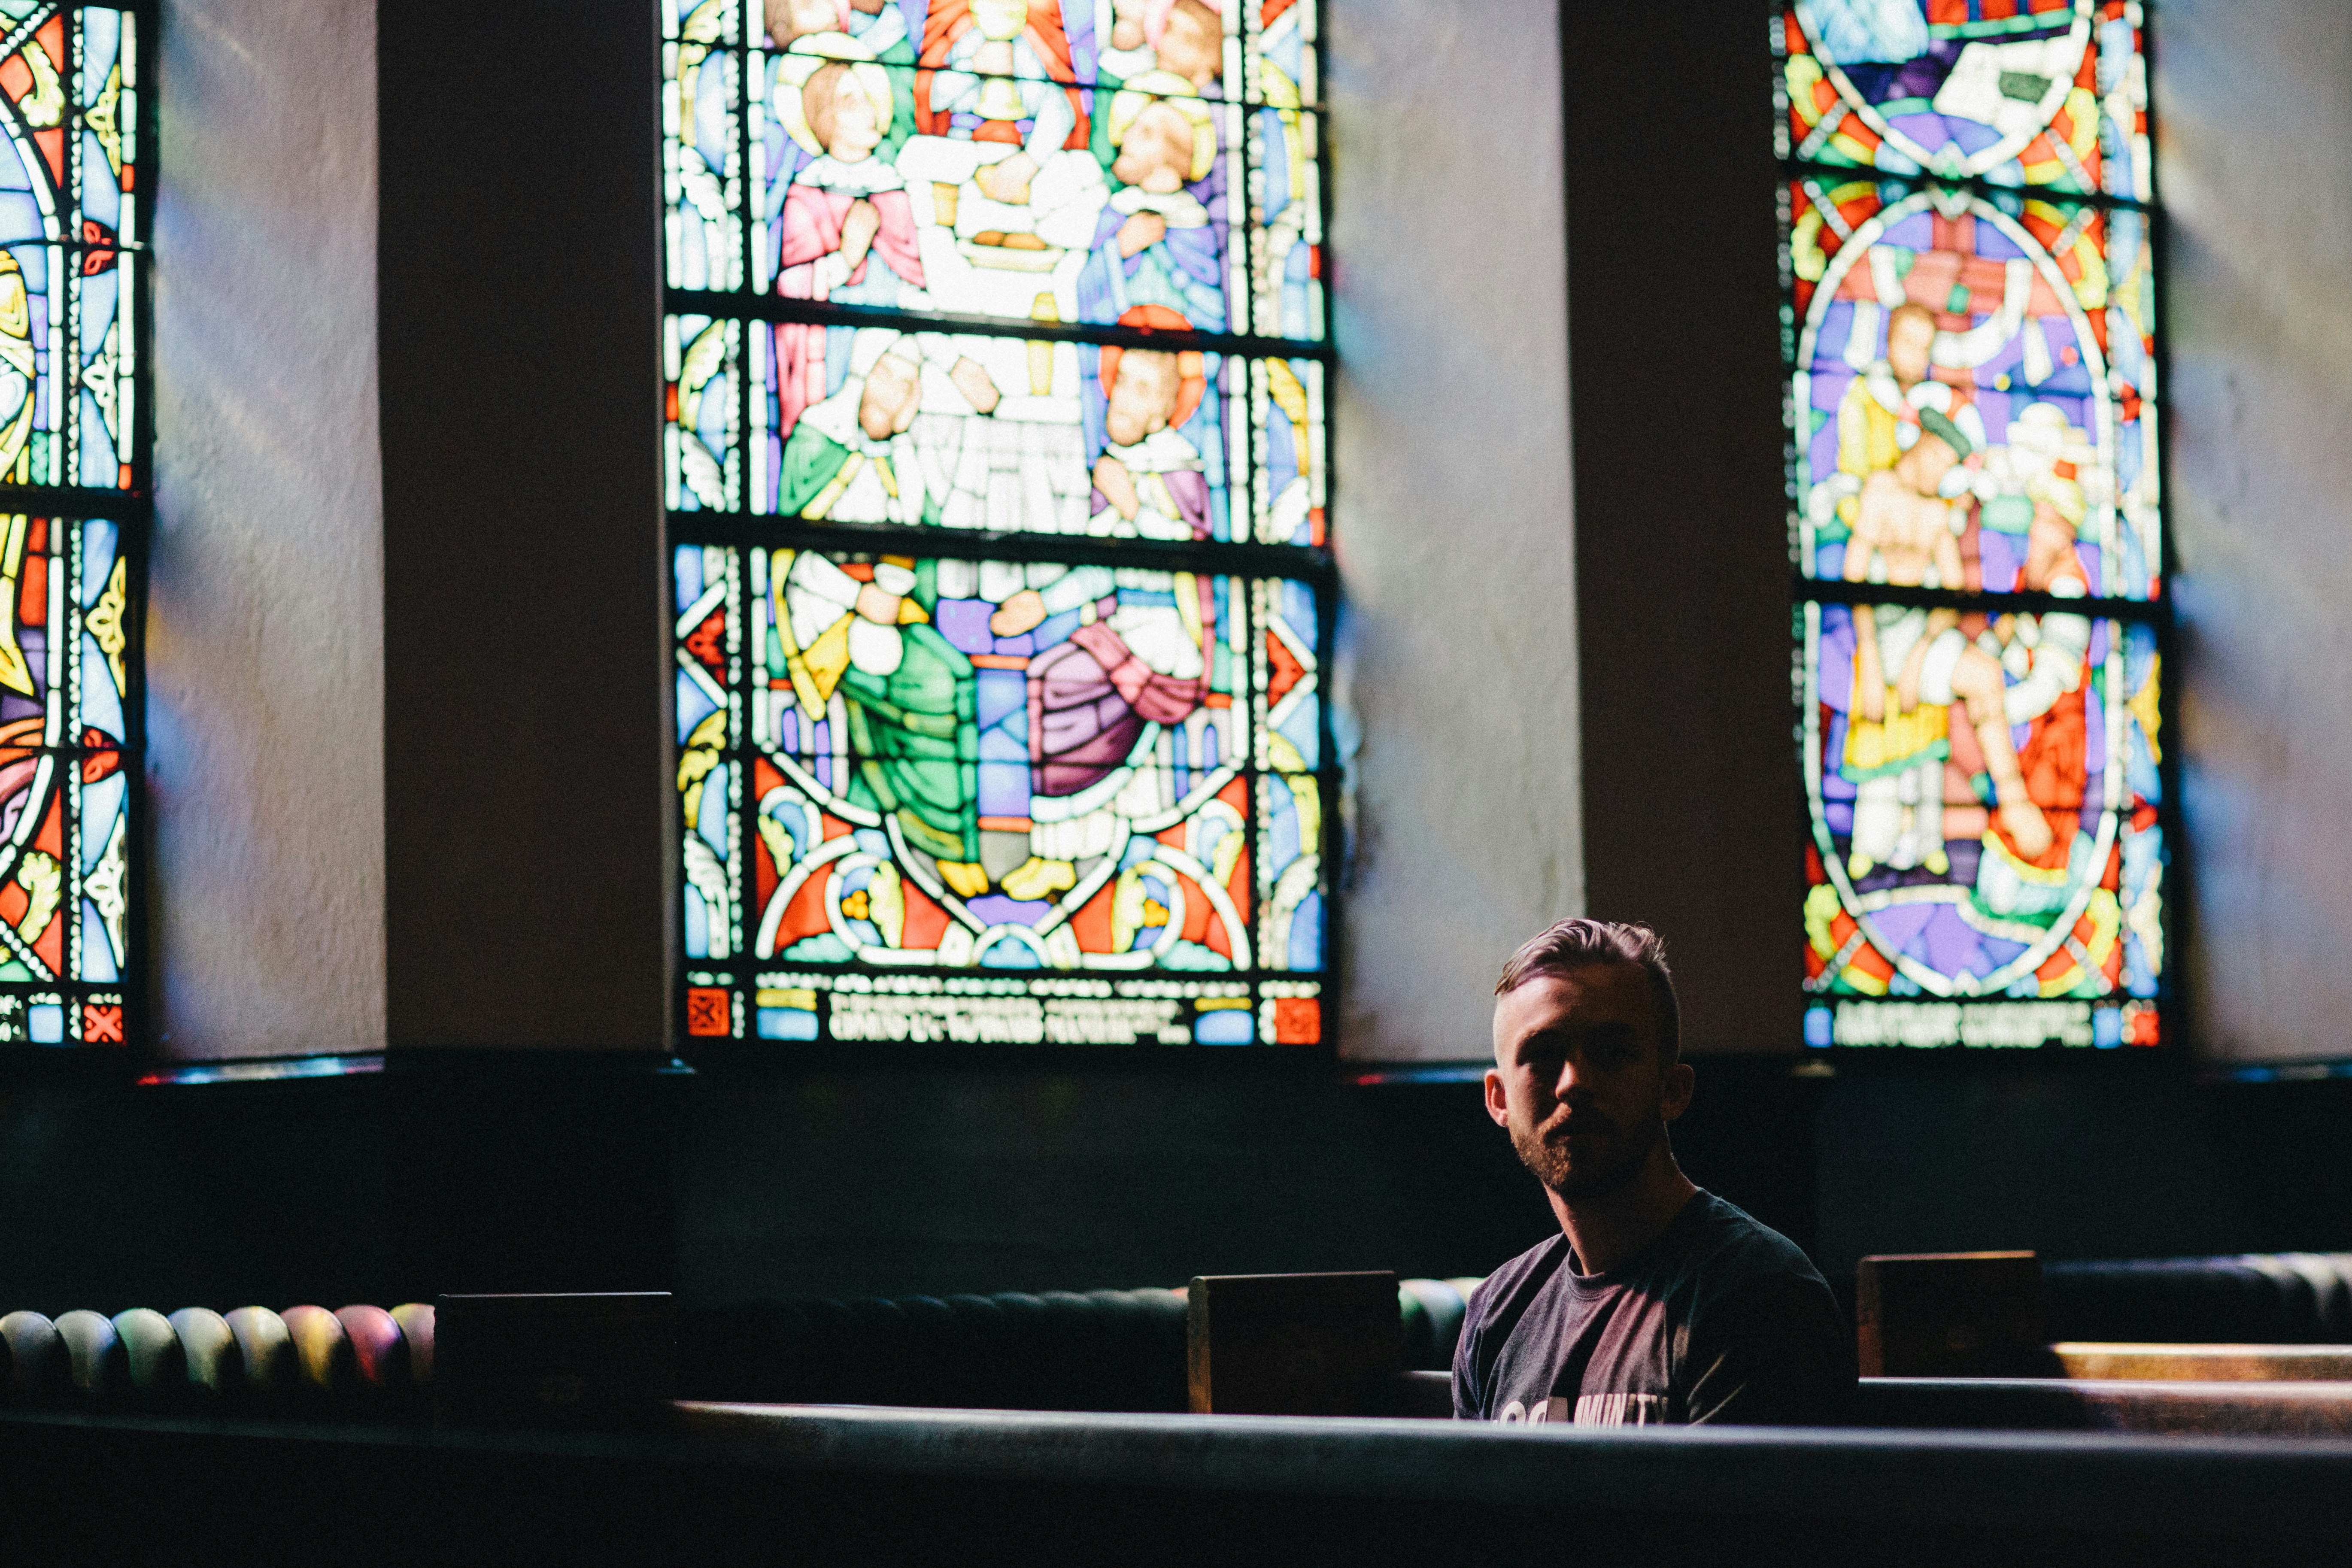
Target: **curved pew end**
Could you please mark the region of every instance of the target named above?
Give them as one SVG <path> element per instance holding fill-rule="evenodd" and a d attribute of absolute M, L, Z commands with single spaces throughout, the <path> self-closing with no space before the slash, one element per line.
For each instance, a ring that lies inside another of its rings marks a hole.
<path fill-rule="evenodd" d="M 356 1380 L 353 1348 L 341 1320 L 332 1312 L 314 1305 L 296 1305 L 280 1314 L 293 1347 L 296 1373 L 295 1387 L 305 1403 L 317 1406 L 346 1402 Z"/>
<path fill-rule="evenodd" d="M 166 1319 L 181 1344 L 188 1394 L 198 1406 L 234 1400 L 245 1392 L 245 1361 L 238 1337 L 226 1319 L 208 1309 L 194 1306 L 174 1311 Z"/>
<path fill-rule="evenodd" d="M 410 1302 L 398 1305 L 390 1310 L 390 1315 L 400 1330 L 407 1349 L 407 1372 L 413 1386 L 428 1394 L 433 1381 L 436 1310 L 433 1304 Z"/>
<path fill-rule="evenodd" d="M 240 1358 L 243 1387 L 252 1399 L 266 1405 L 278 1404 L 291 1395 L 298 1374 L 294 1349 L 287 1325 L 278 1314 L 265 1308 L 249 1306 L 233 1310 L 224 1319 L 236 1340 Z"/>
<path fill-rule="evenodd" d="M 124 1348 L 110 1319 L 89 1310 L 73 1310 L 60 1315 L 53 1326 L 66 1352 L 68 1379 L 75 1402 L 89 1407 L 103 1407 L 116 1403 L 121 1394 L 125 1374 Z"/>
<path fill-rule="evenodd" d="M 355 1384 L 368 1405 L 380 1408 L 404 1400 L 412 1386 L 408 1373 L 408 1348 L 400 1327 L 391 1312 L 373 1305 L 357 1304 L 340 1309 L 333 1314 L 348 1343 Z"/>
<path fill-rule="evenodd" d="M 131 1401 L 144 1409 L 163 1409 L 184 1402 L 188 1385 L 185 1352 L 176 1331 L 166 1316 L 147 1308 L 133 1308 L 115 1315 L 111 1324 L 122 1349 L 126 1386 Z"/>
<path fill-rule="evenodd" d="M 17 1310 L 0 1318 L 0 1342 L 6 1346 L 8 1367 L 7 1387 L 9 1403 L 35 1407 L 58 1401 L 67 1385 L 65 1348 L 52 1321 L 37 1311 Z"/>

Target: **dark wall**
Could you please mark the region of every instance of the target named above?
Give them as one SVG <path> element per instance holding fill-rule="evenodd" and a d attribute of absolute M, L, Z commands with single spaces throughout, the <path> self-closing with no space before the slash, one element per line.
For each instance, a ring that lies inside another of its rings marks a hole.
<path fill-rule="evenodd" d="M 729 1301 L 787 1296 L 1179 1286 L 1193 1274 L 1384 1268 L 1423 1276 L 1480 1273 L 1541 1237 L 1553 1222 L 1469 1084 L 1359 1088 L 1330 1073 L 1218 1064 L 1189 1070 L 1015 1066 L 700 1074 L 681 1163 L 680 1287 L 697 1300 Z"/>
<path fill-rule="evenodd" d="M 658 426 L 659 423 L 654 8 L 639 0 L 470 5 L 453 0 L 405 0 L 379 6 L 380 183 L 379 289 L 385 605 L 385 777 L 388 1039 L 405 1046 L 659 1047 L 667 1039 L 668 925 Z"/>
<path fill-rule="evenodd" d="M 1790 565 L 1784 514 L 1770 63 L 1762 6 L 1563 5 L 1570 374 L 1588 908 L 1596 916 L 1645 919 L 1667 934 L 1676 963 L 1687 1048 L 1696 1052 L 1798 1049 L 1801 790 L 1790 690 Z"/>
<path fill-rule="evenodd" d="M 53 1314 L 72 1308 L 216 1306 L 378 1300 L 389 1277 L 383 1225 L 388 1210 L 386 1131 L 375 1107 L 333 1089 L 292 1084 L 278 1094 L 245 1089 L 148 1091 L 18 1062 L 0 1093 L 0 1312 L 27 1308 Z"/>
<path fill-rule="evenodd" d="M 677 1248 L 671 1166 L 685 1079 L 646 1062 L 535 1052 L 519 1061 L 436 1050 L 381 1071 L 311 1079 L 157 1086 L 38 1058 L 5 1063 L 0 1078 L 0 1310 L 152 1308 L 427 1300 L 444 1291 L 665 1289 L 673 1279 Z"/>
<path fill-rule="evenodd" d="M 1327 1071 L 1062 1065 L 787 1070 L 714 1063 L 688 1077 L 645 1062 L 541 1053 L 520 1064 L 436 1050 L 379 1073 L 311 1081 L 148 1088 L 14 1064 L 0 1089 L 0 1309 L 398 1301 L 449 1290 L 676 1288 L 696 1306 L 804 1296 L 1177 1285 L 1194 1273 L 1375 1267 L 1420 1275 L 1482 1274 L 1549 1232 L 1549 1214 L 1467 1082 L 1360 1085 Z M 1702 1060 L 1697 1096 L 1675 1141 L 1691 1175 L 1804 1244 L 1841 1289 L 1864 1252 L 2031 1247 L 2055 1259 L 2352 1247 L 2352 1167 L 2333 1153 L 2352 1139 L 2352 1081 L 2198 1082 L 2158 1072 L 2124 1079 L 2036 1072 L 1797 1077 L 1778 1058 Z"/>
<path fill-rule="evenodd" d="M 148 1087 L 20 1060 L 0 1089 L 0 1309 L 393 1301 L 453 1290 L 677 1289 L 694 1305 L 809 1296 L 1180 1285 L 1194 1273 L 1388 1267 L 1406 1275 L 1482 1274 L 1551 1232 L 1549 1210 L 1484 1110 L 1476 1082 L 1360 1084 L 1328 1066 L 1264 1065 L 1244 1059 L 799 1068 L 713 1062 L 691 1075 L 606 1053 L 499 1054 L 426 1050 L 397 1055 L 385 1071 L 313 1080 Z M 1691 1174 L 1803 1241 L 1812 1231 L 1811 1119 L 1820 1087 L 1769 1061 L 1704 1063 L 1700 1096 L 1675 1139 Z"/>
<path fill-rule="evenodd" d="M 2352 1249 L 2352 1165 L 2340 1155 L 2352 1133 L 2352 1079 L 2192 1081 L 2165 1068 L 2115 1076 L 2084 1068 L 2073 1071 L 1989 1070 L 1927 1076 L 1852 1077 L 1837 1083 L 1820 1117 L 1819 1258 L 1826 1270 L 1850 1279 L 1853 1260 L 1868 1252 L 2031 1247 L 2057 1258 L 2114 1258 L 2284 1250 Z"/>

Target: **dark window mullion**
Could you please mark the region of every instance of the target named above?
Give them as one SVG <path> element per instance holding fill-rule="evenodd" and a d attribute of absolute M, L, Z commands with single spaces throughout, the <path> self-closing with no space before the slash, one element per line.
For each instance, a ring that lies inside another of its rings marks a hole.
<path fill-rule="evenodd" d="M 672 542 L 806 549 L 826 552 L 887 554 L 1070 564 L 1097 564 L 1317 580 L 1333 572 L 1328 552 L 1303 546 L 1213 541 L 1186 542 L 1039 533 L 992 533 L 960 529 L 836 524 L 747 514 L 697 510 L 668 513 Z"/>
<path fill-rule="evenodd" d="M 1825 184 L 1864 183 L 1880 185 L 1895 184 L 1914 192 L 1933 188 L 1958 191 L 1995 203 L 2002 197 L 2151 214 L 2156 210 L 2151 204 L 2103 192 L 2083 193 L 2051 185 L 2011 184 L 1990 181 L 1979 176 L 1950 176 L 1925 172 L 1908 174 L 1873 169 L 1789 158 L 1777 161 L 1785 180 L 1811 180 Z"/>
<path fill-rule="evenodd" d="M 744 296 L 727 291 L 671 289 L 664 293 L 668 311 L 772 321 L 846 326 L 887 326 L 910 331 L 1177 351 L 1191 350 L 1253 357 L 1332 358 L 1328 344 L 1300 340 L 1228 333 L 1165 331 L 1108 323 L 1055 322 L 939 311 L 914 311 L 893 307 L 835 303 L 776 295 Z"/>

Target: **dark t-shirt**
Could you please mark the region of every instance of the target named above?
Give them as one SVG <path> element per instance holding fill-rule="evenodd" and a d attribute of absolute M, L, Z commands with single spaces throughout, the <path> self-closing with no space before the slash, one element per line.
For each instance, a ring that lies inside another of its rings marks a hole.
<path fill-rule="evenodd" d="M 1840 1420 L 1854 1378 L 1843 1314 L 1821 1276 L 1799 1247 L 1732 1205 L 1700 1190 L 1647 1249 L 1606 1274 L 1579 1275 L 1567 1237 L 1558 1234 L 1500 1268 L 1472 1293 L 1454 1359 L 1454 1411 L 1458 1417 L 1609 1426 L 1681 1423 L 1815 1424 Z"/>

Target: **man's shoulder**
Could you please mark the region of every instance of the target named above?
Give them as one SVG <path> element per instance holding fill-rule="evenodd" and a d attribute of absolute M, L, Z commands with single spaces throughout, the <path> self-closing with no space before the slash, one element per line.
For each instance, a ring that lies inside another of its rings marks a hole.
<path fill-rule="evenodd" d="M 1481 1284 L 1472 1289 L 1467 1300 L 1466 1323 L 1478 1323 L 1491 1317 L 1497 1304 L 1515 1297 L 1533 1276 L 1548 1275 L 1556 1269 L 1568 1245 L 1565 1236 L 1556 1233 L 1495 1268 Z"/>
<path fill-rule="evenodd" d="M 1795 1279 L 1828 1289 L 1827 1284 L 1805 1252 L 1787 1237 L 1726 1200 L 1702 1190 L 1690 1202 L 1700 1206 L 1685 1258 L 1686 1268 L 1704 1280 L 1711 1293 L 1765 1279 Z"/>

